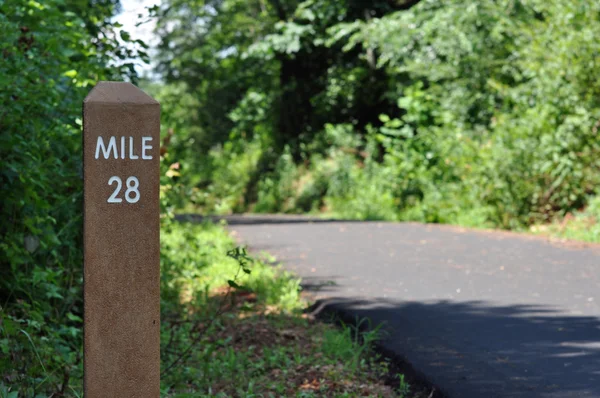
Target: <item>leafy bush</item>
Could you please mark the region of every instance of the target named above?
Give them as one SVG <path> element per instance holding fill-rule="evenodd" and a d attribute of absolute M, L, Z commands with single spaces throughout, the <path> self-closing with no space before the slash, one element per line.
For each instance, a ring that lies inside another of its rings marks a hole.
<path fill-rule="evenodd" d="M 81 105 L 84 97 L 97 80 L 121 80 L 127 76 L 134 77 L 129 57 L 141 55 L 140 43 L 130 43 L 125 32 L 118 38 L 111 19 L 118 5 L 113 1 L 96 1 L 92 8 L 83 3 L 52 0 L 42 2 L 3 1 L 0 10 L 0 131 L 0 195 L 2 199 L 0 223 L 0 376 L 0 388 L 22 396 L 45 396 L 49 394 L 74 394 L 81 389 L 82 301 L 82 222 Z"/>
<path fill-rule="evenodd" d="M 296 193 L 295 185 L 298 179 L 298 170 L 289 151 L 285 151 L 279 158 L 274 171 L 261 177 L 257 187 L 258 194 L 257 201 L 253 209 L 257 213 L 285 211 L 295 208 L 294 198 Z"/>

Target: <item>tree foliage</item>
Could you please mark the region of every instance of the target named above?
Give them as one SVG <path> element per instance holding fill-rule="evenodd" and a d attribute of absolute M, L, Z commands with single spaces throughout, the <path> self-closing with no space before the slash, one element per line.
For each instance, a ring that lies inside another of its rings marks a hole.
<path fill-rule="evenodd" d="M 142 56 L 144 48 L 141 43 L 128 43 L 126 33 L 117 36 L 112 17 L 119 6 L 115 0 L 73 1 L 47 0 L 42 2 L 5 0 L 0 2 L 0 135 L 0 313 L 0 389 L 12 388 L 12 393 L 21 396 L 46 396 L 50 394 L 70 394 L 72 388 L 80 389 L 81 374 L 82 312 L 82 220 L 81 107 L 83 98 L 98 80 L 118 80 L 135 77 L 130 58 Z"/>
<path fill-rule="evenodd" d="M 503 0 L 488 3 L 464 0 L 379 1 L 224 1 L 167 2 L 158 12 L 162 67 L 166 82 L 176 84 L 195 99 L 193 131 L 185 127 L 176 132 L 182 142 L 193 138 L 200 154 L 188 167 L 200 171 L 196 177 L 201 192 L 195 200 L 206 209 L 221 211 L 284 211 L 329 210 L 349 217 L 407 219 L 513 228 L 548 219 L 584 205 L 598 184 L 598 84 L 593 78 L 598 58 L 599 4 L 590 0 L 579 1 Z"/>

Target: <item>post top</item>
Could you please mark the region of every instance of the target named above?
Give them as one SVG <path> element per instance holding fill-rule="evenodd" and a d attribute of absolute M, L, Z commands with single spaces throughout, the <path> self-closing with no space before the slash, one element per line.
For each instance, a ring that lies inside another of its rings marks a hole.
<path fill-rule="evenodd" d="M 154 104 L 158 105 L 159 103 L 136 86 L 128 82 L 100 81 L 90 92 L 84 100 L 84 103 L 107 103 L 130 104 Z"/>

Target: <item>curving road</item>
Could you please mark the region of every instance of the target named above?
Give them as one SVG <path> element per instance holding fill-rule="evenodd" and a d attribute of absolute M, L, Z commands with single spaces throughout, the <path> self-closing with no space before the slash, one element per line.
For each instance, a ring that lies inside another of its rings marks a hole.
<path fill-rule="evenodd" d="M 317 221 L 299 217 L 242 216 L 228 218 L 231 230 L 256 253 L 263 250 L 273 254 L 288 269 L 303 277 L 305 289 L 313 291 L 326 305 L 355 316 L 370 318 L 374 324 L 385 322 L 387 332 L 384 347 L 403 357 L 450 397 L 542 397 L 547 398 L 600 397 L 600 246 L 559 243 L 516 234 L 467 230 L 451 227 L 401 223 Z"/>

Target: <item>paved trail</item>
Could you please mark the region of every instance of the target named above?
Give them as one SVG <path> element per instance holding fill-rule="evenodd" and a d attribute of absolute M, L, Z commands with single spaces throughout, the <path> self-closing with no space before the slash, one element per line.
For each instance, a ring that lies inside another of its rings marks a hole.
<path fill-rule="evenodd" d="M 547 398 L 600 397 L 600 249 L 596 246 L 581 247 L 553 244 L 544 240 L 505 233 L 465 231 L 457 228 L 411 224 L 367 222 L 308 222 L 302 218 L 262 217 L 235 217 L 230 219 L 230 228 L 255 251 L 266 250 L 303 278 L 306 288 L 325 298 L 325 302 L 350 313 L 368 317 L 375 323 L 386 322 L 389 334 L 385 341 L 385 347 L 404 357 L 451 397 L 542 397 Z"/>

